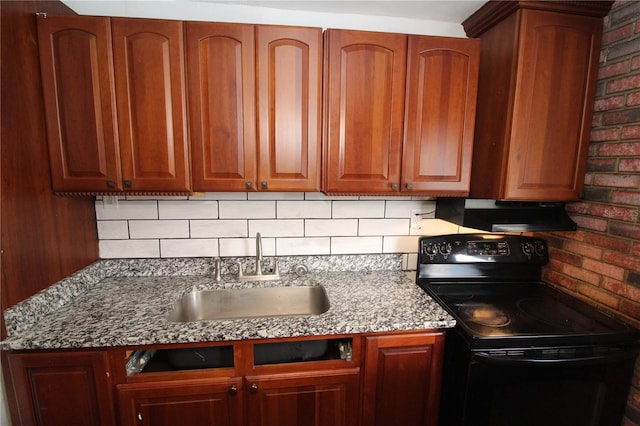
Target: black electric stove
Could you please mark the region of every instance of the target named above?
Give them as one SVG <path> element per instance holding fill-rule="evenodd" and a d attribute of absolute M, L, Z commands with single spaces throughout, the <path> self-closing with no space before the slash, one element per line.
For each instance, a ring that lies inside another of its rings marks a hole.
<path fill-rule="evenodd" d="M 419 242 L 417 284 L 443 306 L 457 321 L 456 327 L 447 333 L 443 385 L 442 425 L 600 425 L 619 424 L 623 412 L 640 336 L 637 330 L 587 303 L 550 286 L 541 280 L 541 269 L 548 261 L 548 247 L 543 239 L 517 235 L 485 234 L 457 234 L 434 237 L 422 237 Z M 548 402 L 551 396 L 559 401 L 556 406 Z"/>

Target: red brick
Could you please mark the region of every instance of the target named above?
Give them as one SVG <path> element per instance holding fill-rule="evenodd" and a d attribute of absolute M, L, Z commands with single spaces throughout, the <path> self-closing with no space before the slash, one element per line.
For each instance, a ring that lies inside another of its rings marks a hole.
<path fill-rule="evenodd" d="M 631 75 L 631 76 L 620 78 L 609 82 L 606 87 L 606 94 L 629 90 L 637 88 L 640 88 L 640 75 Z"/>
<path fill-rule="evenodd" d="M 631 63 L 631 69 L 634 70 L 640 69 L 640 56 L 636 56 L 632 58 Z M 638 27 L 637 32 L 640 32 L 640 19 L 637 23 Z"/>
<path fill-rule="evenodd" d="M 620 304 L 620 299 L 608 292 L 598 288 L 588 285 L 582 284 L 578 284 L 577 293 L 587 297 L 587 298 L 600 304 L 608 307 L 613 309 L 617 309 Z"/>
<path fill-rule="evenodd" d="M 552 271 L 546 270 L 543 275 L 545 281 L 568 290 L 574 292 L 577 286 L 577 282 L 573 279 L 562 274 Z"/>
<path fill-rule="evenodd" d="M 591 214 L 597 216 L 613 219 L 621 220 L 629 222 L 637 222 L 639 213 L 638 209 L 632 208 L 621 207 L 609 205 L 601 204 L 597 204 L 592 206 L 591 210 Z"/>
<path fill-rule="evenodd" d="M 626 105 L 631 106 L 633 106 L 640 105 L 640 92 L 635 92 L 627 94 Z"/>
<path fill-rule="evenodd" d="M 616 235 L 636 240 L 640 240 L 640 225 L 633 224 L 615 221 L 612 221 L 609 225 L 609 234 Z"/>
<path fill-rule="evenodd" d="M 640 241 L 639 243 L 635 243 L 632 248 L 632 254 L 637 257 L 640 257 Z"/>
<path fill-rule="evenodd" d="M 614 265 L 616 265 L 626 269 L 633 270 L 640 270 L 640 257 L 634 257 L 617 252 L 609 251 L 604 252 L 603 260 Z"/>
<path fill-rule="evenodd" d="M 627 299 L 640 302 L 640 288 L 634 286 L 624 282 L 609 278 L 605 278 L 601 287 L 617 295 Z"/>
<path fill-rule="evenodd" d="M 632 301 L 626 300 L 622 300 L 619 309 L 621 313 L 625 315 L 638 321 L 640 320 L 640 304 Z"/>
<path fill-rule="evenodd" d="M 618 204 L 624 204 L 631 205 L 640 206 L 640 192 L 624 191 L 612 191 L 611 198 L 612 202 Z"/>
<path fill-rule="evenodd" d="M 635 125 L 633 126 L 625 126 L 622 131 L 622 136 L 620 137 L 624 140 L 629 139 L 640 139 L 640 125 Z M 638 102 L 640 105 L 640 96 L 638 96 Z M 634 147 L 627 147 L 627 149 L 632 149 L 633 151 Z"/>
<path fill-rule="evenodd" d="M 594 173 L 585 172 L 584 185 L 587 186 L 588 186 L 593 184 L 594 176 L 595 176 Z"/>
<path fill-rule="evenodd" d="M 565 206 L 566 211 L 571 213 L 588 214 L 590 211 L 591 204 L 586 202 L 574 202 L 576 203 L 571 203 Z"/>
<path fill-rule="evenodd" d="M 590 138 L 593 141 L 615 141 L 619 139 L 619 128 L 611 128 L 609 129 L 595 129 L 591 131 Z"/>
<path fill-rule="evenodd" d="M 626 142 L 622 142 L 620 143 L 608 143 L 600 145 L 599 154 L 602 156 L 629 156 L 640 155 L 640 143 Z"/>
<path fill-rule="evenodd" d="M 579 241 L 584 241 L 585 237 L 585 231 L 579 230 L 575 231 L 556 231 L 551 233 L 552 235 L 564 238 L 568 240 Z"/>
<path fill-rule="evenodd" d="M 625 269 L 620 267 L 601 262 L 596 260 L 585 258 L 582 264 L 582 267 L 587 270 L 597 273 L 603 276 L 612 278 L 618 280 L 623 280 L 625 273 Z"/>
<path fill-rule="evenodd" d="M 595 286 L 599 285 L 601 277 L 597 274 L 583 269 L 579 267 L 576 267 L 571 265 L 565 264 L 563 267 L 564 274 Z"/>
<path fill-rule="evenodd" d="M 587 216 L 574 215 L 572 218 L 580 228 L 584 228 L 597 231 L 602 231 L 602 232 L 606 231 L 608 223 L 606 220 Z"/>
<path fill-rule="evenodd" d="M 634 158 L 632 159 L 621 159 L 619 163 L 619 171 L 630 172 L 640 172 L 640 158 Z"/>
<path fill-rule="evenodd" d="M 617 188 L 629 188 L 636 189 L 640 188 L 640 175 L 628 175 L 606 174 L 599 174 L 594 176 L 593 184 L 599 186 L 605 186 Z"/>
<path fill-rule="evenodd" d="M 550 260 L 551 258 L 555 262 L 561 262 L 565 264 L 569 264 L 575 266 L 580 266 L 582 261 L 582 257 L 574 253 L 570 253 L 570 252 L 554 249 L 549 251 Z M 556 270 L 561 270 L 560 268 Z"/>
<path fill-rule="evenodd" d="M 625 39 L 634 34 L 634 26 L 633 22 L 623 26 L 603 33 L 602 44 L 605 45 L 618 41 Z"/>
<path fill-rule="evenodd" d="M 549 269 L 558 272 L 562 272 L 562 270 L 564 263 L 554 258 L 550 258 L 549 263 L 545 266 Z"/>
<path fill-rule="evenodd" d="M 619 96 L 614 96 L 602 99 L 596 100 L 594 107 L 594 111 L 605 111 L 624 107 L 626 103 L 624 95 L 617 95 Z"/>
<path fill-rule="evenodd" d="M 568 251 L 577 255 L 584 256 L 594 259 L 602 259 L 602 250 L 595 246 L 587 244 L 576 242 L 571 242 L 569 241 L 565 243 L 564 248 Z"/>
<path fill-rule="evenodd" d="M 585 242 L 606 249 L 610 249 L 626 253 L 630 250 L 629 249 L 630 245 L 628 241 L 613 237 L 600 234 L 588 233 L 585 237 Z"/>

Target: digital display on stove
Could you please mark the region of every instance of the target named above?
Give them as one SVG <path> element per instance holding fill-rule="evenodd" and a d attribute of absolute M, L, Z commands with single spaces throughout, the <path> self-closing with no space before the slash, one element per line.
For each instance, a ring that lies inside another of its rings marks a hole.
<path fill-rule="evenodd" d="M 476 256 L 508 256 L 510 253 L 510 251 L 508 243 L 503 241 L 488 241 L 484 240 L 482 241 L 471 241 L 467 242 L 467 255 Z"/>

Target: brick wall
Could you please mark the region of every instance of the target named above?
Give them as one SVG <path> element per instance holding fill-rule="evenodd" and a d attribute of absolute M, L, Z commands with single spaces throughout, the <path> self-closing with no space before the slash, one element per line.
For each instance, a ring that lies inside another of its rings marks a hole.
<path fill-rule="evenodd" d="M 551 261 L 545 272 L 546 279 L 579 297 L 600 305 L 640 328 L 640 1 L 617 1 L 605 21 L 597 91 L 583 202 L 570 204 L 567 208 L 579 227 L 577 232 L 553 233 L 545 235 L 551 246 Z M 634 378 L 624 425 L 640 425 L 640 366 L 637 366 Z"/>

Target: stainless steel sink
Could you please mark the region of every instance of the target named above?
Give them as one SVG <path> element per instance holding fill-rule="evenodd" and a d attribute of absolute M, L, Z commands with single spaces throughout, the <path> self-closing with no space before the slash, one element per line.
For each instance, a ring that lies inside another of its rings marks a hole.
<path fill-rule="evenodd" d="M 168 321 L 179 322 L 187 322 L 205 320 L 236 319 L 262 317 L 318 315 L 327 311 L 330 305 L 325 289 L 321 286 L 288 286 L 285 287 L 249 288 L 194 291 L 182 297 L 167 317 Z"/>

